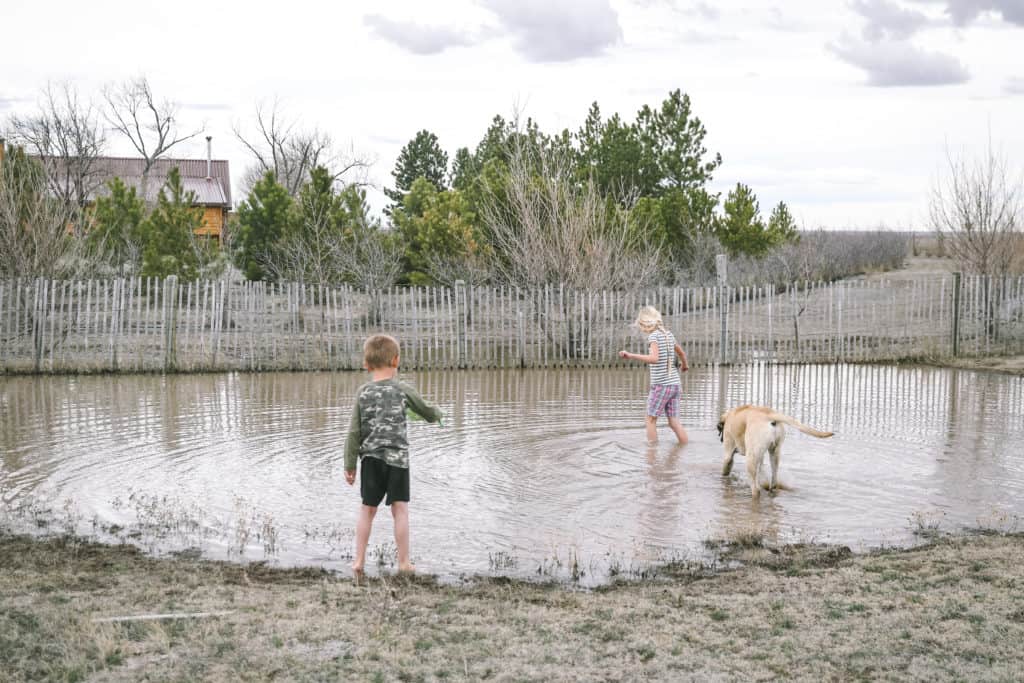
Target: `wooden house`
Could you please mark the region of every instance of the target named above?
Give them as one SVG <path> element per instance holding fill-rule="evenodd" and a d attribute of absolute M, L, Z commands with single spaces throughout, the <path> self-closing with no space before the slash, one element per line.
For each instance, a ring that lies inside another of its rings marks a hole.
<path fill-rule="evenodd" d="M 207 136 L 207 158 L 161 158 L 156 160 L 150 168 L 143 183 L 145 160 L 137 157 L 98 157 L 90 163 L 89 184 L 93 189 L 89 190 L 86 199 L 90 205 L 99 197 L 109 193 L 108 182 L 117 177 L 128 186 L 135 188 L 148 204 L 155 203 L 171 169 L 178 168 L 184 191 L 194 195 L 193 206 L 203 208 L 203 224 L 195 233 L 221 243 L 228 216 L 232 205 L 229 161 L 222 159 L 213 159 L 211 152 L 211 137 Z M 53 182 L 63 183 L 67 175 L 62 171 L 63 163 L 55 158 L 43 158 L 42 162 Z M 0 164 L 3 159 L 4 147 L 0 141 Z"/>
<path fill-rule="evenodd" d="M 231 180 L 228 160 L 212 159 L 210 152 L 210 138 L 208 137 L 208 155 L 206 159 L 186 158 L 162 158 L 155 161 L 143 183 L 144 160 L 140 158 L 124 157 L 100 157 L 97 161 L 98 174 L 107 180 L 117 177 L 130 187 L 135 187 L 141 197 L 145 186 L 144 200 L 148 203 L 154 203 L 172 168 L 178 168 L 184 191 L 195 196 L 193 205 L 203 209 L 203 225 L 195 233 L 215 240 L 220 244 L 231 206 Z M 105 181 L 93 194 L 92 199 L 109 191 Z"/>

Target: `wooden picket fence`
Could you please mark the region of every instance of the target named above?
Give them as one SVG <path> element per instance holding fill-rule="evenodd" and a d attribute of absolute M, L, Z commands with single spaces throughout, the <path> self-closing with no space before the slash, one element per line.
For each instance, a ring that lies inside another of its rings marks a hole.
<path fill-rule="evenodd" d="M 1024 278 L 998 279 L 950 274 L 908 279 L 794 283 L 788 286 L 665 288 L 622 292 L 573 290 L 555 285 L 528 291 L 505 287 L 407 287 L 376 291 L 219 280 L 178 283 L 176 278 L 73 281 L 29 280 L 0 281 L 0 372 L 335 370 L 361 368 L 362 341 L 371 333 L 388 332 L 401 340 L 404 366 L 417 368 L 608 367 L 626 364 L 616 355 L 619 349 L 643 350 L 644 339 L 630 324 L 642 304 L 657 306 L 694 364 L 762 362 L 879 361 L 923 357 L 1024 352 Z"/>

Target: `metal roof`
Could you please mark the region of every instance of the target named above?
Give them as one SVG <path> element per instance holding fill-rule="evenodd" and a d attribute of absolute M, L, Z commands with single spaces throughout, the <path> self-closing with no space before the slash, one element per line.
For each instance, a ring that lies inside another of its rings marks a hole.
<path fill-rule="evenodd" d="M 195 193 L 197 205 L 231 206 L 231 184 L 228 160 L 211 160 L 210 165 L 210 179 L 207 181 L 207 159 L 183 159 L 163 158 L 155 161 L 149 172 L 146 190 L 146 201 L 155 201 L 160 190 L 166 182 L 167 175 L 172 168 L 178 168 L 184 189 Z M 118 177 L 127 185 L 141 191 L 144 160 L 140 158 L 122 157 L 98 157 L 92 167 L 93 178 L 103 179 L 97 189 L 90 193 L 89 199 L 109 195 L 107 180 Z"/>
<path fill-rule="evenodd" d="M 195 196 L 195 204 L 207 206 L 212 205 L 230 207 L 230 199 L 225 195 L 222 183 L 216 177 L 209 180 L 204 178 L 182 177 L 182 185 L 185 192 L 192 192 Z M 146 202 L 156 202 L 160 191 L 166 183 L 168 177 L 155 175 L 151 171 L 146 188 L 145 198 Z M 117 176 L 129 187 L 134 187 L 141 197 L 142 176 Z M 105 183 L 92 192 L 90 199 L 109 195 L 109 186 Z"/>
<path fill-rule="evenodd" d="M 156 160 L 150 169 L 147 187 L 147 201 L 154 201 L 161 187 L 165 184 L 167 175 L 172 168 L 178 168 L 185 190 L 195 192 L 199 204 L 231 205 L 231 194 L 229 164 L 228 160 L 212 160 L 210 167 L 211 180 L 207 182 L 207 159 L 174 159 L 166 158 Z M 102 157 L 97 160 L 97 166 L 110 178 L 119 177 L 129 186 L 140 188 L 144 162 L 141 158 Z"/>

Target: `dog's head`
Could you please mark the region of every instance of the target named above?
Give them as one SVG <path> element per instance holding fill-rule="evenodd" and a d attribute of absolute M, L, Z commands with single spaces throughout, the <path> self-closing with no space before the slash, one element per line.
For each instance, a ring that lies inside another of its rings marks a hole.
<path fill-rule="evenodd" d="M 717 424 L 717 428 L 719 439 L 720 441 L 724 441 L 724 431 L 725 425 L 730 416 L 730 414 L 734 411 L 730 410 L 722 413 L 719 420 Z"/>

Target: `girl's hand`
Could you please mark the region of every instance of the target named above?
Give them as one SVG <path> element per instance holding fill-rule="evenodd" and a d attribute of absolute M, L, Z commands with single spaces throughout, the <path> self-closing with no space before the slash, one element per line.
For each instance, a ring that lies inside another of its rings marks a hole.
<path fill-rule="evenodd" d="M 629 352 L 620 349 L 619 356 L 624 359 L 628 359 L 630 355 Z"/>

